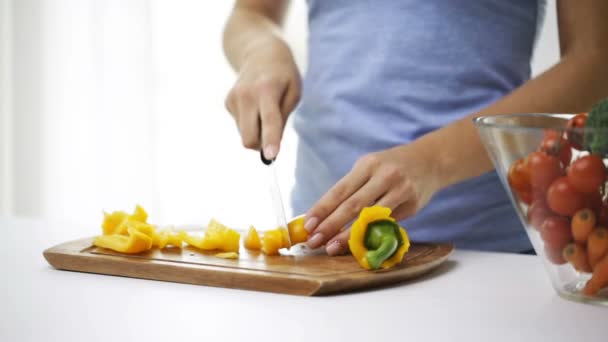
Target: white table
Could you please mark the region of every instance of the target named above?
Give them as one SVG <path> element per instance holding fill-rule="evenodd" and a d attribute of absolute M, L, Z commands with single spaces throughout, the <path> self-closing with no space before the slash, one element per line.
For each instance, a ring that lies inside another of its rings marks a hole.
<path fill-rule="evenodd" d="M 539 261 L 534 256 L 456 251 L 448 265 L 432 276 L 410 283 L 384 289 L 329 297 L 303 297 L 179 284 L 54 270 L 46 262 L 42 255 L 43 250 L 55 244 L 95 234 L 97 228 L 55 224 L 31 220 L 0 218 L 1 248 L 0 269 L 3 275 L 0 284 L 0 341 L 173 341 L 309 341 L 313 340 L 332 341 L 563 341 L 608 341 L 608 309 L 563 300 L 554 293 Z"/>

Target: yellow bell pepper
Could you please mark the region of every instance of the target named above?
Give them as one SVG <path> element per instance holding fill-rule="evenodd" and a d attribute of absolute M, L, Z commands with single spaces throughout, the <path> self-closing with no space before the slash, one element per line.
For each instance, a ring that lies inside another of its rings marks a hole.
<path fill-rule="evenodd" d="M 263 253 L 267 255 L 278 255 L 281 248 L 285 247 L 284 239 L 282 229 L 276 229 L 270 230 L 265 232 L 263 236 L 262 249 Z"/>
<path fill-rule="evenodd" d="M 262 246 L 260 238 L 258 233 L 254 226 L 250 226 L 249 230 L 244 240 L 244 246 L 246 249 L 253 250 L 260 250 Z"/>
<path fill-rule="evenodd" d="M 96 237 L 93 244 L 98 247 L 110 249 L 122 253 L 133 254 L 142 252 L 150 249 L 152 245 L 152 238 L 130 226 L 128 229 L 128 236 L 119 234 L 103 235 Z"/>
<path fill-rule="evenodd" d="M 136 205 L 133 214 L 130 215 L 123 211 L 115 211 L 110 214 L 104 212 L 104 218 L 102 225 L 103 234 L 107 235 L 112 234 L 120 234 L 127 235 L 128 227 L 137 224 L 140 230 L 150 236 L 154 228 L 150 224 L 148 228 L 142 225 L 148 225 L 147 222 L 148 214 L 140 205 Z"/>
<path fill-rule="evenodd" d="M 104 219 L 102 223 L 102 230 L 104 235 L 114 234 L 119 226 L 125 221 L 126 221 L 129 215 L 123 211 L 115 211 L 110 214 L 104 212 Z"/>
<path fill-rule="evenodd" d="M 137 204 L 133 213 L 130 217 L 131 219 L 139 222 L 146 223 L 148 218 L 148 214 L 144 209 L 144 208 Z"/>
<path fill-rule="evenodd" d="M 288 223 L 288 228 L 291 241 L 292 244 L 302 243 L 307 241 L 308 237 L 308 232 L 304 228 L 304 222 L 305 216 L 301 216 Z"/>
<path fill-rule="evenodd" d="M 152 235 L 153 242 L 153 247 L 157 247 L 160 249 L 162 249 L 169 245 L 177 247 L 182 247 L 182 240 L 180 236 L 176 234 L 171 230 L 164 229 Z"/>
<path fill-rule="evenodd" d="M 221 250 L 227 252 L 234 252 L 238 253 L 240 245 L 240 234 L 236 231 L 225 226 L 213 219 L 212 219 L 208 225 L 204 235 L 202 238 L 192 236 L 181 230 L 178 236 L 186 243 L 202 250 Z"/>
<path fill-rule="evenodd" d="M 348 243 L 352 255 L 361 266 L 366 269 L 390 268 L 400 263 L 409 249 L 410 243 L 408 236 L 404 228 L 400 227 L 391 215 L 391 209 L 379 206 L 371 206 L 363 209 L 358 218 L 351 227 Z"/>
<path fill-rule="evenodd" d="M 238 253 L 232 252 L 224 252 L 222 253 L 218 253 L 214 255 L 217 257 L 227 259 L 238 259 L 239 256 Z"/>

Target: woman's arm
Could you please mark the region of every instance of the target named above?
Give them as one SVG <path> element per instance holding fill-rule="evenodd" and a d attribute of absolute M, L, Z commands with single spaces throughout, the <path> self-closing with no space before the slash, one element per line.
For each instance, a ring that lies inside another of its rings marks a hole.
<path fill-rule="evenodd" d="M 341 228 L 357 216 L 362 208 L 374 203 L 392 208 L 395 218 L 402 219 L 414 214 L 426 204 L 435 192 L 447 186 L 482 174 L 491 170 L 493 166 L 479 138 L 472 121 L 475 116 L 512 113 L 551 112 L 568 112 L 575 113 L 589 110 L 592 105 L 608 95 L 608 12 L 608 0 L 559 0 L 558 6 L 560 41 L 562 54 L 560 62 L 541 75 L 530 80 L 514 91 L 489 107 L 424 136 L 409 144 L 365 156 L 355 164 L 352 170 L 324 195 L 306 214 L 305 228 L 312 234 L 307 244 L 313 249 L 326 243 L 329 255 L 340 254 L 347 249 L 348 230 L 340 233 Z"/>
<path fill-rule="evenodd" d="M 300 75 L 290 50 L 281 36 L 281 26 L 290 1 L 284 0 L 238 0 L 226 24 L 223 37 L 223 46 L 227 58 L 238 74 L 238 79 L 226 98 L 226 107 L 235 120 L 241 136 L 242 143 L 246 148 L 255 149 L 263 148 L 266 159 L 274 159 L 278 153 L 285 123 L 290 112 L 295 108 L 300 96 Z"/>
<path fill-rule="evenodd" d="M 226 24 L 223 36 L 223 47 L 227 58 L 235 70 L 239 71 L 248 54 L 256 50 L 264 48 L 268 44 L 282 43 L 280 32 L 289 2 L 288 0 L 237 0 L 230 16 Z"/>
<path fill-rule="evenodd" d="M 455 123 L 427 135 L 415 143 L 419 145 L 429 145 L 424 149 L 429 149 L 437 154 L 437 161 L 440 168 L 440 188 L 484 173 L 494 168 L 485 150 L 480 141 L 472 121 L 475 116 L 514 113 L 576 113 L 588 111 L 593 104 L 608 96 L 608 0 L 581 0 L 577 1 L 559 0 L 557 4 L 560 41 L 561 60 L 549 70 L 535 78 L 530 80 L 517 89 L 494 104 Z"/>

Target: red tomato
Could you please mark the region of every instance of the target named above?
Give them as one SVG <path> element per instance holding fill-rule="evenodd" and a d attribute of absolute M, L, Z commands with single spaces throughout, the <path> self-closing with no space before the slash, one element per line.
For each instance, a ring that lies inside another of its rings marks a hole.
<path fill-rule="evenodd" d="M 585 197 L 571 185 L 567 177 L 564 176 L 557 179 L 550 186 L 547 193 L 547 203 L 550 209 L 560 215 L 567 216 L 571 216 L 586 205 Z"/>
<path fill-rule="evenodd" d="M 600 192 L 597 191 L 589 194 L 585 194 L 586 203 L 585 207 L 592 209 L 596 215 L 597 217 L 600 214 L 603 204 L 602 196 Z"/>
<path fill-rule="evenodd" d="M 579 191 L 585 193 L 590 193 L 597 192 L 600 186 L 603 185 L 606 179 L 606 168 L 601 158 L 596 155 L 587 155 L 576 160 L 569 168 L 567 173 L 570 183 Z"/>
<path fill-rule="evenodd" d="M 572 156 L 571 146 L 569 142 L 565 139 L 558 133 L 556 134 L 545 134 L 545 137 L 541 143 L 540 150 L 545 152 L 548 154 L 559 158 L 561 162 L 564 167 L 570 164 Z"/>
<path fill-rule="evenodd" d="M 582 132 L 576 132 L 571 129 L 579 129 L 584 128 L 587 118 L 587 113 L 580 113 L 575 116 L 568 121 L 567 126 L 571 130 L 567 130 L 566 135 L 565 133 L 567 139 L 570 143 L 572 147 L 578 150 L 583 150 L 582 144 L 583 142 L 583 136 Z"/>
<path fill-rule="evenodd" d="M 528 158 L 528 165 L 530 169 L 530 180 L 533 188 L 543 192 L 547 190 L 554 180 L 561 176 L 563 172 L 560 162 L 556 157 L 551 156 L 546 153 L 541 151 L 537 151 L 530 154 Z"/>
<path fill-rule="evenodd" d="M 533 196 L 531 191 L 521 191 L 515 190 L 515 193 L 519 199 L 521 201 L 527 205 L 529 205 L 531 204 L 533 200 Z"/>
<path fill-rule="evenodd" d="M 553 249 L 562 249 L 573 240 L 573 235 L 572 235 L 570 222 L 567 218 L 558 216 L 552 216 L 545 219 L 539 230 L 541 237 L 545 243 L 545 244 Z"/>
<path fill-rule="evenodd" d="M 608 200 L 604 202 L 599 214 L 597 220 L 599 226 L 608 227 Z"/>
<path fill-rule="evenodd" d="M 555 215 L 550 209 L 547 205 L 544 199 L 535 200 L 529 208 L 527 214 L 527 218 L 530 225 L 536 229 L 539 230 L 546 218 L 550 217 Z"/>
<path fill-rule="evenodd" d="M 508 175 L 508 180 L 511 187 L 516 190 L 520 192 L 527 192 L 531 191 L 530 174 L 527 159 L 519 159 L 514 162 L 509 170 Z"/>
<path fill-rule="evenodd" d="M 566 263 L 567 261 L 563 258 L 562 249 L 556 249 L 551 247 L 547 245 L 544 246 L 545 255 L 550 262 L 557 265 L 561 265 Z"/>

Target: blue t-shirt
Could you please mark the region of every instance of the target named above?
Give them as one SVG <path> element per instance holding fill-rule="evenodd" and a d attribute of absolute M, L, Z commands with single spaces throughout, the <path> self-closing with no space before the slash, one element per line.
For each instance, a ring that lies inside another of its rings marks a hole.
<path fill-rule="evenodd" d="M 309 0 L 309 43 L 308 70 L 304 76 L 302 100 L 294 116 L 294 127 L 299 137 L 295 187 L 292 193 L 292 206 L 295 214 L 304 213 L 332 186 L 351 169 L 356 160 L 365 154 L 408 143 L 421 136 L 473 113 L 493 103 L 529 79 L 533 49 L 545 4 L 543 0 Z M 401 223 L 414 241 L 450 241 L 460 248 L 517 252 L 532 248 L 523 228 L 496 173 L 490 173 L 452 186 L 437 193 L 422 211 Z"/>

